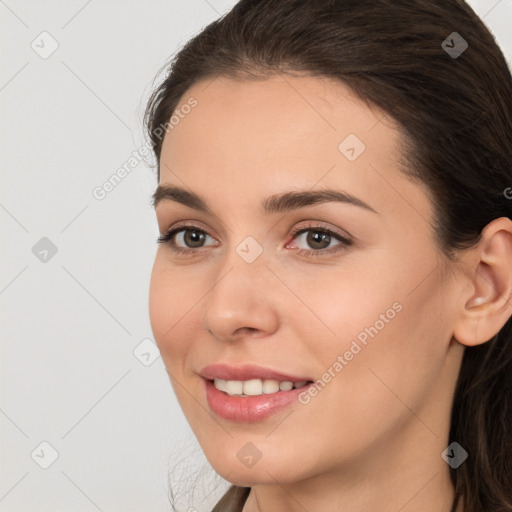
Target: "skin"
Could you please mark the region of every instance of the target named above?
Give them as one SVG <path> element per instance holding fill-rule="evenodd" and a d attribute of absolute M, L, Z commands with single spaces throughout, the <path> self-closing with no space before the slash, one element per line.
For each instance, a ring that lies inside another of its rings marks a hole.
<path fill-rule="evenodd" d="M 512 271 L 512 222 L 504 217 L 488 224 L 478 245 L 461 253 L 455 263 L 447 261 L 435 245 L 431 225 L 433 207 L 426 189 L 403 176 L 398 170 L 400 137 L 392 120 L 376 108 L 370 108 L 342 84 L 317 77 L 277 75 L 263 80 L 236 80 L 220 77 L 197 83 L 185 93 L 178 108 L 192 95 L 199 104 L 164 137 L 159 183 L 184 187 L 202 196 L 216 216 L 210 216 L 168 199 L 155 206 L 160 234 L 184 220 L 208 233 L 202 245 L 180 234 L 173 239 L 179 246 L 197 253 L 190 257 L 172 254 L 169 245 L 159 244 L 150 282 L 150 318 L 154 336 L 181 407 L 210 464 L 222 476 L 236 485 L 252 487 L 243 512 L 296 511 L 449 512 L 453 496 L 448 464 L 440 456 L 447 446 L 452 399 L 465 346 L 483 343 L 497 333 L 511 315 Z M 365 328 L 371 326 L 396 302 L 403 307 L 306 406 L 297 402 L 262 422 L 238 423 L 219 418 L 209 409 L 199 371 L 203 366 L 218 362 L 257 364 L 319 380 Z M 332 188 L 349 192 L 370 205 L 378 214 L 350 204 L 328 202 L 284 213 L 263 214 L 258 203 L 274 193 Z M 292 238 L 291 230 L 315 221 L 352 239 L 354 244 L 322 256 L 297 255 L 297 248 L 317 252 L 341 244 L 335 237 L 321 244 L 311 231 Z M 338 145 L 351 133 L 365 143 L 366 150 L 352 163 L 339 151 Z M 252 236 L 264 252 L 250 265 L 235 250 L 247 236 Z M 236 453 L 249 441 L 263 454 L 260 460 L 250 468 L 241 463 Z"/>

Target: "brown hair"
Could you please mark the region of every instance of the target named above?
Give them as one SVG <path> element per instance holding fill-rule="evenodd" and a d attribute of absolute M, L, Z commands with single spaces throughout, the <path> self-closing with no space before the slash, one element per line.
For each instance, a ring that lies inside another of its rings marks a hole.
<path fill-rule="evenodd" d="M 185 92 L 199 80 L 220 75 L 232 78 L 264 78 L 277 73 L 307 72 L 310 76 L 333 77 L 348 86 L 368 105 L 375 104 L 399 122 L 409 175 L 427 186 L 435 207 L 435 240 L 444 254 L 452 259 L 455 250 L 468 248 L 479 241 L 482 229 L 495 218 L 512 216 L 512 202 L 505 192 L 512 184 L 512 78 L 504 56 L 484 23 L 463 0 L 241 0 L 225 15 L 207 26 L 184 46 L 170 63 L 168 75 L 150 97 L 145 116 L 145 124 L 159 166 L 162 138 L 156 130 L 170 119 Z M 509 319 L 497 335 L 482 345 L 466 348 L 454 398 L 449 439 L 458 443 L 469 453 L 469 458 L 451 474 L 456 492 L 454 507 L 462 496 L 466 512 L 512 512 L 512 319 Z M 232 485 L 213 512 L 241 511 L 250 489 Z M 459 55 L 449 48 L 462 49 L 460 35 L 469 46 Z"/>

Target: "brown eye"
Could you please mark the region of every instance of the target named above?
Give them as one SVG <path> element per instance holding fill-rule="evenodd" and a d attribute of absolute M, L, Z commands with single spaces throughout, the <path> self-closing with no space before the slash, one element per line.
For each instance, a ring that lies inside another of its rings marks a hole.
<path fill-rule="evenodd" d="M 306 245 L 312 249 L 307 249 L 297 248 L 297 254 L 301 254 L 314 256 L 328 254 L 344 249 L 353 244 L 353 242 L 347 238 L 326 228 L 319 226 L 309 226 L 297 229 L 293 233 L 294 240 L 302 238 Z M 335 241 L 336 239 L 339 243 L 330 247 L 331 242 Z"/>
<path fill-rule="evenodd" d="M 158 243 L 166 243 L 174 253 L 187 253 L 191 255 L 204 247 L 204 243 L 207 236 L 210 236 L 204 231 L 194 226 L 179 226 L 181 227 L 174 228 L 161 235 L 157 240 Z"/>
<path fill-rule="evenodd" d="M 184 229 L 183 232 L 185 233 L 182 238 L 186 245 L 191 248 L 196 248 L 201 246 L 201 243 L 203 243 L 205 238 L 205 233 L 198 230 L 194 230 Z"/>
<path fill-rule="evenodd" d="M 323 231 L 319 231 L 309 230 L 308 234 L 306 238 L 307 243 L 314 249 L 325 249 L 328 247 L 331 240 L 331 235 Z M 327 241 L 327 246 L 326 244 Z"/>

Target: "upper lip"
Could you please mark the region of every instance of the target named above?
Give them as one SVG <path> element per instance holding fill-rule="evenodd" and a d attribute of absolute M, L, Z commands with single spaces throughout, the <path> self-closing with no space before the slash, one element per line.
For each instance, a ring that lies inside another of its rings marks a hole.
<path fill-rule="evenodd" d="M 265 367 L 251 364 L 240 365 L 234 366 L 222 363 L 205 366 L 199 371 L 199 375 L 204 378 L 209 380 L 218 379 L 244 381 L 254 379 L 286 381 L 296 382 L 309 381 L 313 379 L 303 376 L 296 376 L 288 374 Z"/>

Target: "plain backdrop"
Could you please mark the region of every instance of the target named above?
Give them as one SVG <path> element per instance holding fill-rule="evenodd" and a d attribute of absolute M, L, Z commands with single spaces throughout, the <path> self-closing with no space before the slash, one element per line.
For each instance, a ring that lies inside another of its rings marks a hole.
<path fill-rule="evenodd" d="M 156 186 L 156 172 L 145 163 L 129 164 L 132 154 L 146 142 L 142 129 L 142 113 L 158 70 L 188 39 L 232 7 L 236 0 L 87 0 L 0 0 L 1 65 L 0 69 L 1 183 L 0 190 L 1 268 L 0 272 L 1 380 L 0 424 L 1 434 L 0 512 L 170 511 L 167 482 L 170 478 L 183 512 L 193 505 L 198 512 L 208 512 L 229 485 L 210 468 L 182 413 L 153 339 L 148 315 L 148 290 L 158 231 L 150 197 Z M 469 2 L 492 31 L 510 63 L 512 59 L 512 0 L 473 0 Z M 119 184 L 100 199 L 94 193 L 123 165 L 130 170 Z"/>

